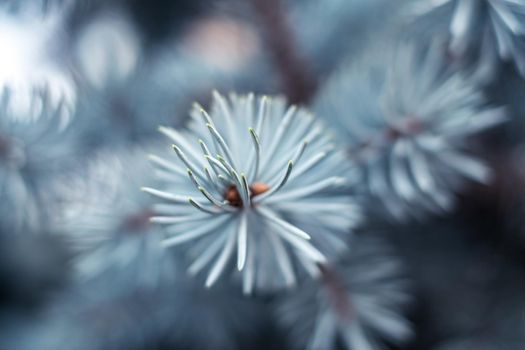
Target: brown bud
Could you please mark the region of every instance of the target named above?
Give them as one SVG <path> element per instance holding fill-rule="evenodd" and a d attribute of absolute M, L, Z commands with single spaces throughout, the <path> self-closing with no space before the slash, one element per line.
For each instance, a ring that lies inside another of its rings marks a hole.
<path fill-rule="evenodd" d="M 270 188 L 267 184 L 259 182 L 257 182 L 250 186 L 251 194 L 252 196 L 256 196 L 264 193 L 268 191 Z"/>
<path fill-rule="evenodd" d="M 225 195 L 224 193 L 224 197 L 231 205 L 236 206 L 241 206 L 242 202 L 240 196 L 240 195 L 236 187 L 232 185 L 227 189 Z"/>

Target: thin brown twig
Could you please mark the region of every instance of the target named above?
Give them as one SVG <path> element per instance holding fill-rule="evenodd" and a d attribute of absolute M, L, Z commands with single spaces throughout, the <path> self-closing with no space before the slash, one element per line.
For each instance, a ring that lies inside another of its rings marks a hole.
<path fill-rule="evenodd" d="M 307 63 L 300 55 L 296 47 L 295 42 L 283 10 L 281 0 L 252 0 L 252 5 L 255 12 L 262 23 L 266 43 L 271 51 L 276 68 L 280 74 L 283 91 L 291 103 L 306 104 L 313 96 L 317 87 L 317 80 L 309 68 Z"/>

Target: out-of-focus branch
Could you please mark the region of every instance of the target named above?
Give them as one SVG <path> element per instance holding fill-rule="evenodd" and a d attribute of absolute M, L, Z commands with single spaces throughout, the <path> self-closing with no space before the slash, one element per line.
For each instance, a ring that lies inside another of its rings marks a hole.
<path fill-rule="evenodd" d="M 281 0 L 252 0 L 252 5 L 255 12 L 262 23 L 262 28 L 264 37 L 273 57 L 275 65 L 280 74 L 283 91 L 291 103 L 307 103 L 313 96 L 316 90 L 317 82 L 306 62 L 300 55 L 296 48 L 294 39 L 287 22 L 282 5 Z"/>

